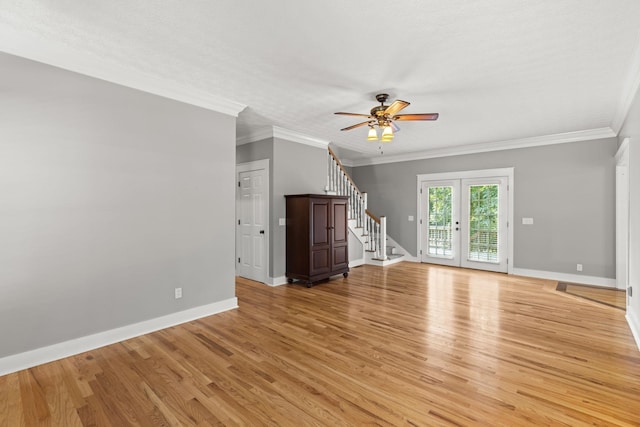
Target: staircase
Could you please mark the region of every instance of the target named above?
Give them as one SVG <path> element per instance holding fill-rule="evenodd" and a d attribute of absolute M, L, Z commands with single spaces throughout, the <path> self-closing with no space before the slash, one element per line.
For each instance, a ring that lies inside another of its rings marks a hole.
<path fill-rule="evenodd" d="M 386 216 L 377 217 L 367 209 L 367 194 L 360 191 L 331 148 L 328 147 L 328 158 L 327 185 L 324 191 L 328 194 L 348 196 L 349 229 L 353 236 L 360 242 L 362 249 L 362 257 L 349 263 L 351 268 L 363 264 L 370 264 L 384 266 L 402 261 L 404 255 L 396 252 L 396 247 L 387 245 Z M 359 249 L 351 245 L 349 249 L 351 254 Z"/>

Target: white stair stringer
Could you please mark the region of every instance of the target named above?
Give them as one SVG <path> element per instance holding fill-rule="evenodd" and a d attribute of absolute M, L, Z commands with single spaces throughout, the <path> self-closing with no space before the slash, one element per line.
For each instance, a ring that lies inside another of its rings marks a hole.
<path fill-rule="evenodd" d="M 350 259 L 349 267 L 356 267 L 365 264 L 384 266 L 392 265 L 405 260 L 405 250 L 397 244 L 394 240 L 389 237 L 386 238 L 393 244 L 387 246 L 387 254 L 386 259 L 382 259 L 377 255 L 375 251 L 371 251 L 365 250 L 368 240 L 368 236 L 362 232 L 365 230 L 361 227 L 358 227 L 356 219 L 349 219 L 349 229 L 352 235 L 356 237 L 360 243 L 360 245 L 354 248 L 353 245 L 349 245 Z M 353 250 L 358 252 L 355 260 L 351 253 Z"/>
<path fill-rule="evenodd" d="M 366 244 L 366 238 L 363 234 L 363 228 L 358 226 L 358 221 L 355 219 L 348 219 L 349 231 L 349 267 L 351 268 L 366 264 L 366 254 L 365 250 Z"/>
<path fill-rule="evenodd" d="M 386 247 L 386 258 L 384 259 L 375 256 L 376 253 L 370 252 L 368 257 L 365 257 L 365 263 L 369 264 L 382 266 L 386 266 L 398 263 L 405 260 L 405 255 L 406 251 L 391 238 L 387 235 L 387 239 L 389 243 Z"/>

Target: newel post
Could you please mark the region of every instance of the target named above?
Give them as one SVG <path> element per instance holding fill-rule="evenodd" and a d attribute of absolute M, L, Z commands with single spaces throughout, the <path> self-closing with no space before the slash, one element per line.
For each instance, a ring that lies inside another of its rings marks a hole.
<path fill-rule="evenodd" d="M 380 219 L 380 246 L 381 254 L 380 258 L 383 260 L 387 260 L 387 249 L 386 251 L 387 241 L 386 220 L 386 216 L 381 216 Z"/>

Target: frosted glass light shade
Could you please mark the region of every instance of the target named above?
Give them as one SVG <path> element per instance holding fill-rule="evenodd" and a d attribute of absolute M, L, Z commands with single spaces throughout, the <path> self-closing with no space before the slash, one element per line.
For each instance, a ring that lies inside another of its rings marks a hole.
<path fill-rule="evenodd" d="M 392 140 L 394 136 L 393 133 L 392 128 L 389 126 L 385 126 L 382 134 L 381 141 L 384 142 L 388 142 Z"/>
<path fill-rule="evenodd" d="M 369 129 L 367 140 L 370 141 L 377 141 L 378 139 L 378 137 L 376 129 L 372 127 L 370 127 L 370 131 Z"/>

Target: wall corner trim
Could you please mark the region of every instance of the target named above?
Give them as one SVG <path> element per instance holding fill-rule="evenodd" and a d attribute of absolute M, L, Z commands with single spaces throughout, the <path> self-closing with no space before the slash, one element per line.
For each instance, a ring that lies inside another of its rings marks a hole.
<path fill-rule="evenodd" d="M 268 285 L 273 287 L 275 286 L 279 286 L 287 284 L 287 280 L 286 276 L 281 276 L 279 277 L 270 277 L 268 283 L 267 282 Z"/>
<path fill-rule="evenodd" d="M 133 324 L 86 336 L 17 354 L 8 356 L 0 359 L 0 376 L 26 369 L 39 365 L 75 355 L 163 329 L 233 309 L 238 308 L 238 299 L 234 297 L 228 299 L 178 312 Z"/>
<path fill-rule="evenodd" d="M 640 320 L 636 317 L 634 313 L 628 310 L 626 316 L 627 321 L 639 350 L 640 352 Z"/>

